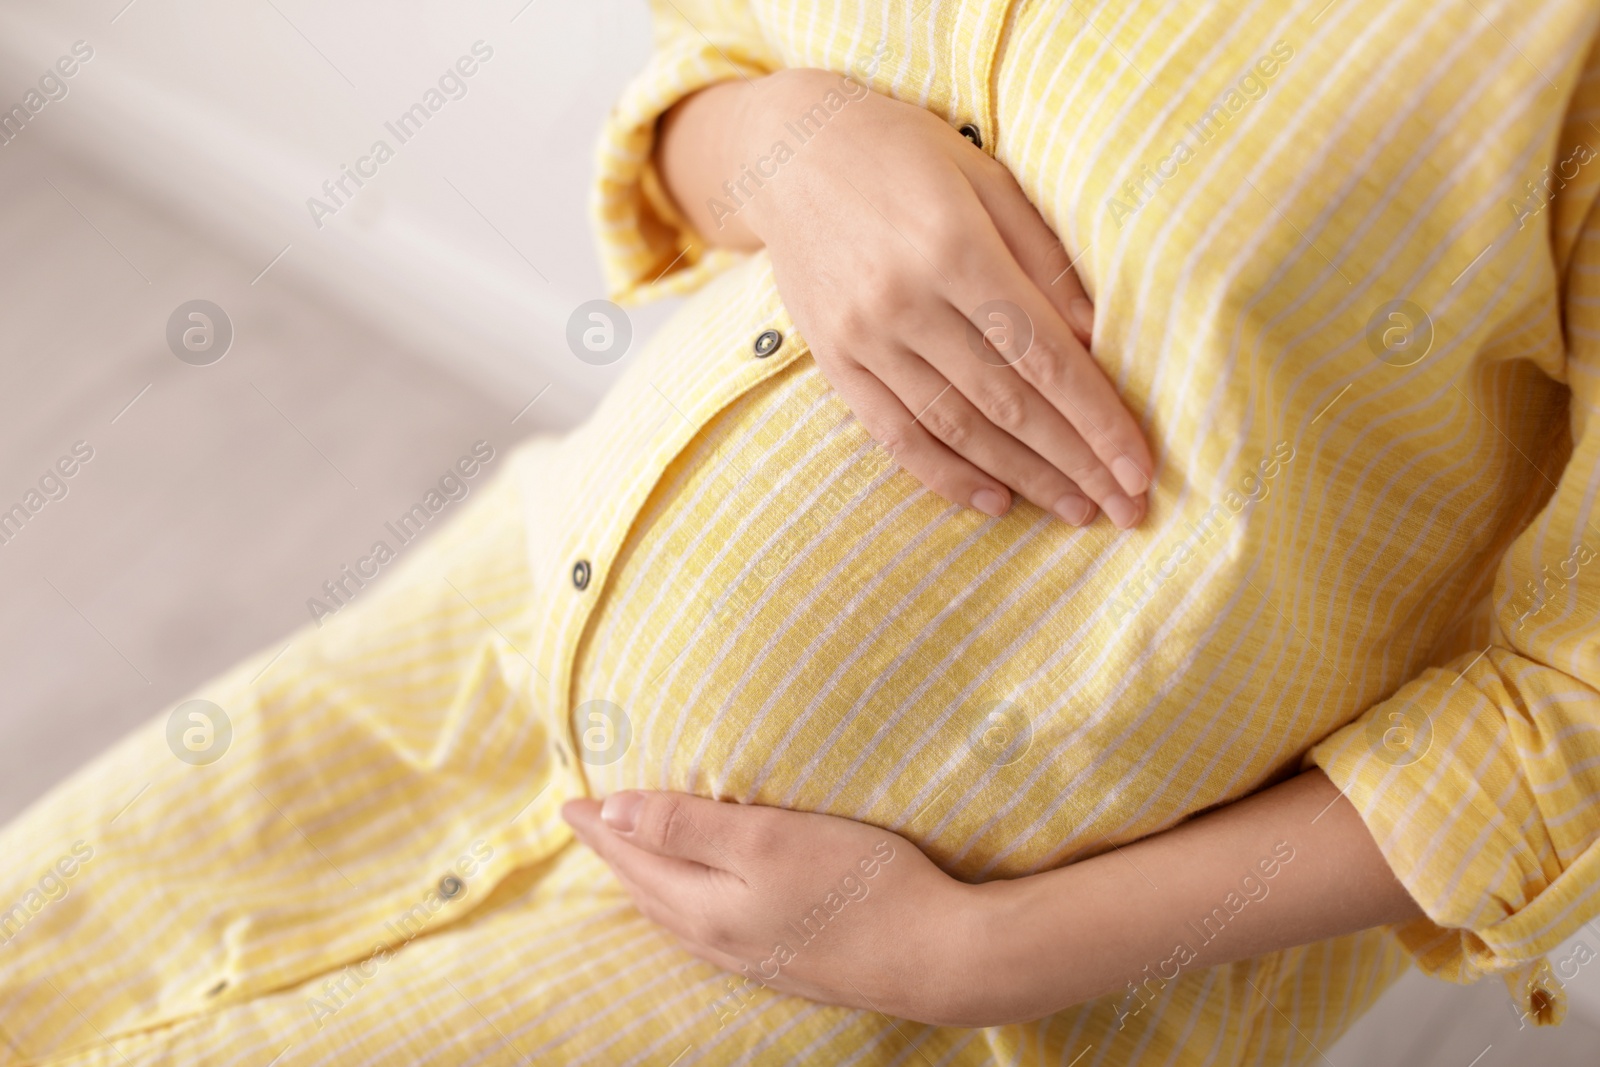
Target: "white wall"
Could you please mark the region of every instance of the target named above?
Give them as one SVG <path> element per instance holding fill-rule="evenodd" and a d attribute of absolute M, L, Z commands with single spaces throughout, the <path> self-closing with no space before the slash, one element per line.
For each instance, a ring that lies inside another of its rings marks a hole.
<path fill-rule="evenodd" d="M 13 144 L 0 147 L 0 179 L 9 153 L 25 140 L 46 139 L 189 216 L 264 268 L 288 245 L 273 269 L 309 277 L 325 295 L 420 341 L 455 370 L 490 386 L 528 395 L 549 381 L 592 402 L 618 370 L 594 371 L 566 352 L 563 328 L 573 307 L 602 293 L 586 212 L 594 138 L 605 112 L 650 48 L 648 22 L 639 0 L 517 0 L 475 5 L 352 0 L 334 5 L 301 0 L 247 0 L 219 5 L 152 0 L 75 0 L 48 4 L 13 2 L 0 6 L 0 106 L 10 108 L 79 39 L 95 53 L 67 83 L 68 96 L 47 104 Z M 403 145 L 385 129 L 480 39 L 494 53 L 418 134 Z M 381 138 L 397 153 L 319 230 L 306 203 Z M 635 338 L 648 333 L 667 309 L 636 313 Z"/>

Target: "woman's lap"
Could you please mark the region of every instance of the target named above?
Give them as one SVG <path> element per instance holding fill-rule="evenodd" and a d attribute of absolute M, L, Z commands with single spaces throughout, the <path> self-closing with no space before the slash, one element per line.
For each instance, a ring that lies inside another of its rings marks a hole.
<path fill-rule="evenodd" d="M 530 705 L 529 666 L 516 649 L 531 599 L 520 500 L 511 471 L 501 471 L 428 541 L 407 547 L 381 583 L 357 591 L 337 614 L 240 664 L 193 694 L 223 710 L 232 732 L 215 729 L 211 751 L 189 752 L 182 742 L 186 716 L 170 743 L 167 708 L 4 827 L 0 839 L 0 1062 L 24 1062 L 106 1045 L 108 1038 L 219 1015 L 370 955 L 374 946 L 403 939 L 392 923 L 410 913 L 435 930 L 460 920 L 507 874 L 541 858 L 565 841 L 551 790 L 535 802 L 555 771 L 543 719 Z"/>
<path fill-rule="evenodd" d="M 684 1062 L 702 1063 L 807 1062 L 800 1050 L 815 1043 L 858 1048 L 873 1062 L 915 1062 L 910 1041 L 935 1058 L 959 1044 L 976 1053 L 982 1036 L 927 1028 L 752 990 L 736 995 L 728 990 L 729 975 L 689 956 L 637 913 L 591 853 L 568 847 L 554 860 L 514 874 L 474 912 L 448 928 L 423 934 L 386 958 L 370 958 L 291 986 L 141 1033 L 124 1035 L 49 1061 L 54 1067 L 154 1063 L 238 1065 L 316 1063 L 359 1065 L 398 1063 L 615 1065 Z"/>

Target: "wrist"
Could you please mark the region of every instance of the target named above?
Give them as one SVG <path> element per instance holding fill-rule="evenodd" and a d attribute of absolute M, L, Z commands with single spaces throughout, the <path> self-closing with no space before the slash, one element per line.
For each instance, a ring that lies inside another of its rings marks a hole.
<path fill-rule="evenodd" d="M 773 181 L 793 160 L 802 158 L 803 142 L 797 139 L 796 120 L 808 115 L 831 92 L 837 96 L 844 81 L 836 72 L 810 68 L 792 68 L 775 71 L 751 83 L 734 108 L 728 141 L 731 158 L 726 161 L 727 173 L 737 181 L 741 177 L 760 190 L 742 209 L 747 227 L 765 244 L 782 209 L 780 202 L 785 183 Z M 752 168 L 757 172 L 753 180 L 745 168 Z"/>
<path fill-rule="evenodd" d="M 659 180 L 678 213 L 708 246 L 753 250 L 762 244 L 748 226 L 746 213 L 730 209 L 727 186 L 737 179 L 746 159 L 751 104 L 765 78 L 751 80 L 732 78 L 704 86 L 673 105 L 659 120 L 653 158 Z"/>
<path fill-rule="evenodd" d="M 929 941 L 934 945 L 933 958 L 921 960 L 916 967 L 921 1012 L 917 1021 L 968 1028 L 1018 1023 L 1040 1018 L 1067 1005 L 1068 1001 L 1057 1003 L 1050 997 L 1054 962 L 1067 957 L 1067 948 L 1056 943 L 1061 933 L 1053 917 L 1042 911 L 1043 896 L 1037 884 L 1042 875 L 973 885 L 955 881 L 943 919 L 934 918 L 937 927 Z"/>
<path fill-rule="evenodd" d="M 972 967 L 962 1003 L 970 1020 L 962 1025 L 985 1026 L 1028 1022 L 1118 990 L 1121 983 L 1117 951 L 1107 951 L 1127 939 L 1129 933 L 1116 928 L 1125 908 L 1092 877 L 1085 877 L 1082 864 L 972 887 L 974 899 L 964 952 Z"/>

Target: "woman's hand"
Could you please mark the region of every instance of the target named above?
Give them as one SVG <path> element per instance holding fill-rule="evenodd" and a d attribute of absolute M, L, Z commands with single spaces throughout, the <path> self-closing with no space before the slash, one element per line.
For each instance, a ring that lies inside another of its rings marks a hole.
<path fill-rule="evenodd" d="M 933 114 L 823 70 L 785 70 L 753 82 L 714 85 L 681 103 L 664 124 L 660 168 L 675 198 L 709 241 L 723 229 L 734 247 L 756 240 L 768 247 L 780 293 L 823 372 L 865 426 L 910 473 L 952 502 L 998 516 L 1011 505 L 1010 488 L 1072 524 L 1089 523 L 1097 502 L 1117 526 L 1128 529 L 1142 519 L 1152 463 L 1140 429 L 1086 350 L 1094 313 L 1062 247 L 1006 169 Z M 692 140 L 673 134 L 687 107 L 704 109 L 703 126 L 727 127 L 705 152 L 708 139 Z"/>
<path fill-rule="evenodd" d="M 1109 994 L 1123 994 L 1116 1010 L 1122 1026 L 1180 975 L 1424 914 L 1393 873 L 1358 812 L 1320 770 L 1312 770 L 1150 836 L 1067 866 L 1013 879 L 968 886 L 945 875 L 914 846 L 896 834 L 840 817 L 713 801 L 679 793 L 623 791 L 605 800 L 570 800 L 562 810 L 579 837 L 609 863 L 644 915 L 676 934 L 693 954 L 775 990 L 932 1024 L 971 1028 L 1027 1021 Z"/>
<path fill-rule="evenodd" d="M 691 953 L 761 985 L 822 1002 L 878 1011 L 923 1022 L 959 1025 L 978 977 L 969 951 L 977 889 L 948 877 L 903 837 L 866 824 L 832 816 L 713 801 L 681 793 L 623 791 L 600 803 L 587 799 L 567 802 L 562 812 L 579 837 L 609 864 L 644 915 L 676 935 Z"/>

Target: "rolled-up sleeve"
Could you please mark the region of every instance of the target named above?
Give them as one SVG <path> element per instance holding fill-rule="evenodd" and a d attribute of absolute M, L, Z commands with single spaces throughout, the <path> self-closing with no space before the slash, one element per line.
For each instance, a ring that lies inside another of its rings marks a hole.
<path fill-rule="evenodd" d="M 744 0 L 650 0 L 655 48 L 646 66 L 629 83 L 605 122 L 598 146 L 591 207 L 608 296 L 620 304 L 635 304 L 662 296 L 688 292 L 738 259 L 738 253 L 709 247 L 679 213 L 663 188 L 652 162 L 658 120 L 672 105 L 705 86 L 735 78 L 754 79 L 782 66 L 763 37 Z"/>
<path fill-rule="evenodd" d="M 1307 760 L 1321 767 L 1358 809 L 1395 873 L 1427 916 L 1394 928 L 1400 942 L 1424 972 L 1459 982 L 1500 973 L 1528 1020 L 1557 1023 L 1565 1013 L 1565 994 L 1544 957 L 1600 914 L 1600 535 L 1594 506 L 1600 486 L 1600 222 L 1595 210 L 1600 139 L 1586 122 L 1570 121 L 1561 138 L 1559 159 L 1588 158 L 1550 206 L 1549 228 L 1552 359 L 1545 365 L 1571 388 L 1566 427 L 1553 427 L 1554 438 L 1571 441 L 1565 465 L 1529 475 L 1550 493 L 1548 502 L 1505 552 L 1495 576 L 1492 619 L 1486 649 L 1427 672 L 1312 749 Z"/>

